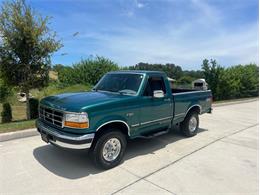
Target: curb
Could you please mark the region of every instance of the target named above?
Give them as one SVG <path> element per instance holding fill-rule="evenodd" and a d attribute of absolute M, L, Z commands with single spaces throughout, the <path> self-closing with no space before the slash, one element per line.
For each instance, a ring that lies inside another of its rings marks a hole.
<path fill-rule="evenodd" d="M 0 142 L 8 141 L 11 140 L 16 139 L 29 137 L 39 135 L 39 134 L 36 128 L 32 128 L 32 129 L 23 130 L 19 131 L 4 133 L 0 134 Z M 259 99 L 257 98 L 253 98 L 255 99 L 241 100 L 231 102 L 221 103 L 214 104 L 213 102 L 213 107 L 219 107 L 229 105 L 244 103 L 252 102 L 254 101 L 258 101 Z"/>
<path fill-rule="evenodd" d="M 4 133 L 0 134 L 0 142 L 8 141 L 10 140 L 22 138 L 34 136 L 39 135 L 39 134 L 36 128 L 34 128 L 30 129 L 24 130 L 13 132 Z"/>

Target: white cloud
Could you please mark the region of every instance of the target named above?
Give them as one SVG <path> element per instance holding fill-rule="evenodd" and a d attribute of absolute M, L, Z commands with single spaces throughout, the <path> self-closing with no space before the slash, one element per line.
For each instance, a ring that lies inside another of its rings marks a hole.
<path fill-rule="evenodd" d="M 139 8 L 143 8 L 144 6 L 145 5 L 141 3 L 137 3 L 137 7 Z"/>
<path fill-rule="evenodd" d="M 196 9 L 198 14 L 199 12 L 200 14 L 200 15 L 199 19 L 201 23 L 205 23 L 203 22 L 209 23 L 210 21 L 211 25 L 213 23 L 219 23 L 221 18 L 222 18 L 222 13 L 221 15 L 220 10 L 217 9 L 203 0 L 191 0 L 192 3 L 195 10 Z"/>
<path fill-rule="evenodd" d="M 144 6 L 145 5 L 137 0 L 135 0 L 135 4 L 137 8 L 143 8 Z"/>
<path fill-rule="evenodd" d="M 112 59 L 122 66 L 133 65 L 139 62 L 162 63 L 174 63 L 182 66 L 183 69 L 199 69 L 204 58 L 212 58 L 217 60 L 220 64 L 225 66 L 230 65 L 253 62 L 258 63 L 258 22 L 254 23 L 248 23 L 247 25 L 232 27 L 224 26 L 222 21 L 225 14 L 203 1 L 191 0 L 194 13 L 192 20 L 187 20 L 184 12 L 182 21 L 178 23 L 169 20 L 167 23 L 154 25 L 153 21 L 145 21 L 143 26 L 141 21 L 146 18 L 138 18 L 139 24 L 134 28 L 118 26 L 118 30 L 114 25 L 112 30 L 118 32 L 114 34 L 110 33 L 106 34 L 102 33 L 92 33 L 85 35 L 81 34 L 82 38 L 95 40 L 95 50 L 91 51 L 94 54 L 103 55 Z M 126 16 L 133 16 L 140 2 L 135 1 L 135 8 L 125 9 Z M 81 53 L 86 49 L 78 47 L 77 51 Z M 91 54 L 86 51 L 86 55 Z"/>
<path fill-rule="evenodd" d="M 140 9 L 144 8 L 145 6 L 145 4 L 137 0 L 133 0 L 131 1 L 125 2 L 125 1 L 121 3 L 121 6 L 123 10 L 123 15 L 125 15 L 129 17 L 130 17 L 134 16 L 137 10 Z"/>
<path fill-rule="evenodd" d="M 144 7 L 144 4 L 140 3 L 139 4 L 138 2 L 137 7 L 140 8 Z"/>
<path fill-rule="evenodd" d="M 253 24 L 252 26 L 240 29 L 240 31 L 232 32 L 228 31 L 218 35 L 213 38 L 207 37 L 201 41 L 195 38 L 185 41 L 179 34 L 169 36 L 161 32 L 155 32 L 133 29 L 129 29 L 125 30 L 126 33 L 120 36 L 112 36 L 97 35 L 99 40 L 100 48 L 97 52 L 98 53 L 112 58 L 121 65 L 133 65 L 139 62 L 162 63 L 167 63 L 172 62 L 180 65 L 185 69 L 196 69 L 200 68 L 201 63 L 204 58 L 213 58 L 222 63 L 227 63 L 221 65 L 232 65 L 242 63 L 258 62 L 258 49 L 257 24 Z"/>

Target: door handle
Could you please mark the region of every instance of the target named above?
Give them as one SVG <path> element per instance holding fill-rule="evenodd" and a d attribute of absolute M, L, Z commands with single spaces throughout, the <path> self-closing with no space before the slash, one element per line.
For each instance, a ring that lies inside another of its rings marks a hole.
<path fill-rule="evenodd" d="M 166 102 L 168 102 L 172 99 L 168 98 L 163 100 Z"/>

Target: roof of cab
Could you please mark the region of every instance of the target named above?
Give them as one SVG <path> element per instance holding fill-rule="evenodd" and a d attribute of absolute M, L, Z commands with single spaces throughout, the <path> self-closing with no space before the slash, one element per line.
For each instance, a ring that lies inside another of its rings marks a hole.
<path fill-rule="evenodd" d="M 108 73 L 136 73 L 139 74 L 137 73 L 142 74 L 166 74 L 164 72 L 160 71 L 155 71 L 141 70 L 122 70 L 118 71 L 113 71 Z"/>

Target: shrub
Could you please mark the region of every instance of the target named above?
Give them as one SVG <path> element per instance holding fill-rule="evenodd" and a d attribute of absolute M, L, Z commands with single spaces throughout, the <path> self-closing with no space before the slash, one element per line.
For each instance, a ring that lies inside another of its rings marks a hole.
<path fill-rule="evenodd" d="M 78 63 L 74 64 L 73 67 L 65 67 L 60 69 L 58 73 L 58 77 L 60 82 L 68 86 L 68 85 L 79 84 L 86 84 L 95 85 L 104 74 L 110 71 L 120 70 L 119 69 L 118 65 L 112 61 L 106 58 L 97 56 L 96 57 L 87 59 L 86 60 L 82 60 Z"/>
<path fill-rule="evenodd" d="M 38 110 L 39 100 L 35 98 L 31 98 L 30 100 L 29 98 L 29 103 L 30 107 L 29 105 L 30 111 L 30 119 L 34 119 L 38 118 Z"/>
<path fill-rule="evenodd" d="M 12 111 L 11 107 L 9 103 L 4 103 L 3 105 L 3 109 L 1 113 L 2 121 L 2 123 L 7 123 L 12 121 Z"/>
<path fill-rule="evenodd" d="M 0 80 L 0 102 L 5 102 L 7 98 L 7 97 L 11 95 L 11 88 L 8 87 L 2 80 L 1 78 Z"/>

